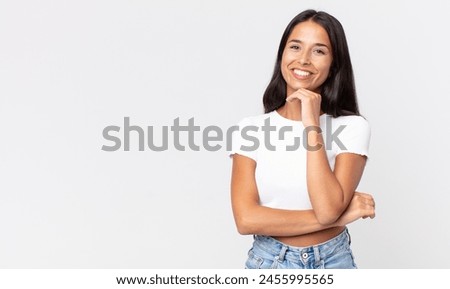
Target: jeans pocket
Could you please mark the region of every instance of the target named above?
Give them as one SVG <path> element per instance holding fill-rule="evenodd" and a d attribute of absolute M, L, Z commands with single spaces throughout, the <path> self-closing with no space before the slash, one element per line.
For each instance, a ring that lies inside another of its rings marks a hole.
<path fill-rule="evenodd" d="M 278 257 L 274 257 L 266 258 L 269 256 L 265 257 L 262 257 L 256 253 L 256 255 L 252 248 L 248 254 L 248 258 L 244 266 L 248 269 L 277 269 L 279 264 Z"/>
<path fill-rule="evenodd" d="M 245 264 L 245 268 L 248 269 L 259 269 L 264 261 L 263 258 L 260 257 L 255 255 L 252 249 L 250 249 L 250 251 L 248 253 L 248 258 Z"/>
<path fill-rule="evenodd" d="M 353 253 L 352 253 L 351 249 L 348 245 L 333 252 L 333 254 L 330 254 L 324 257 L 324 269 L 357 269 L 357 267 L 354 261 Z"/>

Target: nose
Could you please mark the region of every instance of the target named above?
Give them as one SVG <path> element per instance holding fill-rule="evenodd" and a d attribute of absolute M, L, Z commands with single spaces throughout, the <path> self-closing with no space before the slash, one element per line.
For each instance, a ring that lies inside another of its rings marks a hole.
<path fill-rule="evenodd" d="M 310 56 L 308 51 L 305 50 L 304 49 L 299 57 L 298 62 L 302 65 L 309 65 L 310 63 Z"/>

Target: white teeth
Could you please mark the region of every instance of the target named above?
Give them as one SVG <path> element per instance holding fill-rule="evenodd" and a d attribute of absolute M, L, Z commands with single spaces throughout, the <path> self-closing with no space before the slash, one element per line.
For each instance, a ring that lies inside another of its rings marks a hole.
<path fill-rule="evenodd" d="M 298 70 L 300 69 L 295 69 L 294 72 L 296 75 L 303 76 L 308 76 L 312 73 L 306 71 Z"/>

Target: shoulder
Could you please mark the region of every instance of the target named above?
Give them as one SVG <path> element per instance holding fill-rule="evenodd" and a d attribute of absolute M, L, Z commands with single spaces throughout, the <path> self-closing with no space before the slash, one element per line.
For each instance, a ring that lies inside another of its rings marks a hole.
<path fill-rule="evenodd" d="M 230 157 L 236 153 L 250 158 L 257 162 L 258 156 L 258 149 L 259 143 L 258 139 L 262 136 L 259 128 L 263 125 L 264 121 L 268 116 L 267 114 L 259 114 L 257 115 L 253 115 L 241 118 L 236 125 L 232 126 L 232 145 L 231 150 L 229 154 Z"/>
<path fill-rule="evenodd" d="M 347 132 L 362 133 L 369 134 L 370 136 L 371 128 L 370 124 L 368 120 L 361 116 L 355 115 L 351 115 L 349 116 L 341 116 L 334 118 L 330 116 L 328 116 L 334 129 L 336 129 L 339 127 L 343 127 L 343 132 Z"/>
<path fill-rule="evenodd" d="M 347 116 L 341 116 L 334 118 L 330 116 L 330 117 L 334 123 L 338 124 L 342 124 L 346 125 L 355 126 L 370 127 L 369 123 L 364 117 L 357 115 L 351 115 Z"/>
<path fill-rule="evenodd" d="M 355 115 L 349 116 L 342 116 L 334 118 L 328 116 L 326 128 L 326 136 L 330 138 L 330 142 L 332 142 L 332 148 L 337 154 L 345 152 L 349 152 L 369 156 L 369 147 L 371 135 L 371 130 L 369 122 L 364 117 Z"/>

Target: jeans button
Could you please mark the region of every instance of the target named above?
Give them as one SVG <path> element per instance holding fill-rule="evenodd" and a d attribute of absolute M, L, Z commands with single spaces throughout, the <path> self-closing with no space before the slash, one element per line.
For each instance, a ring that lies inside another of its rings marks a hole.
<path fill-rule="evenodd" d="M 307 259 L 308 255 L 308 253 L 304 252 L 303 254 L 302 252 L 302 257 L 303 259 Z"/>

